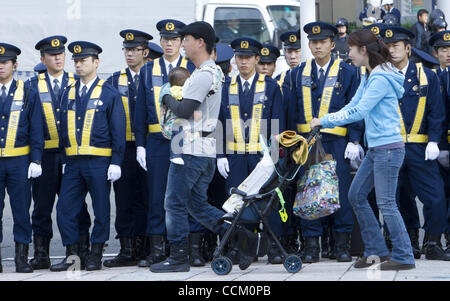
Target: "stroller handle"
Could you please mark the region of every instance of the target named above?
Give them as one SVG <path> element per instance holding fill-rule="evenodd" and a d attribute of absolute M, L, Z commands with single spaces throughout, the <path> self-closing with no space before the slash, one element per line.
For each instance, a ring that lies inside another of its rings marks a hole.
<path fill-rule="evenodd" d="M 311 140 L 317 136 L 320 132 L 321 126 L 318 126 L 314 127 L 308 136 L 307 141 L 308 145 L 309 144 Z"/>

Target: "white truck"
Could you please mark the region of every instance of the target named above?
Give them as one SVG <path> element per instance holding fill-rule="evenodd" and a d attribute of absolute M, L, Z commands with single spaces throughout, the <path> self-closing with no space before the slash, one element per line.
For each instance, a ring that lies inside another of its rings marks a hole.
<path fill-rule="evenodd" d="M 235 27 L 235 35 L 252 37 L 263 43 L 271 43 L 280 47 L 279 35 L 284 31 L 299 29 L 300 1 L 286 0 L 176 0 L 155 1 L 129 0 L 125 2 L 121 0 L 67 0 L 63 1 L 47 0 L 17 0 L 2 2 L 2 11 L 6 12 L 0 20 L 1 36 L 0 40 L 17 46 L 23 51 L 18 60 L 20 68 L 15 77 L 24 78 L 33 75 L 33 68 L 40 60 L 40 52 L 34 49 L 34 45 L 44 37 L 52 35 L 65 35 L 69 41 L 82 40 L 94 42 L 103 47 L 103 53 L 99 55 L 101 61 L 99 71 L 101 78 L 105 77 L 125 66 L 122 49 L 122 39 L 119 35 L 120 31 L 127 28 L 142 30 L 153 35 L 155 43 L 159 43 L 159 35 L 156 29 L 156 22 L 166 18 L 176 19 L 186 23 L 190 23 L 197 20 L 203 20 L 211 24 L 215 29 L 219 37 L 223 38 L 221 42 L 231 42 L 226 39 L 225 30 L 230 23 Z M 70 53 L 66 57 L 66 70 L 74 71 Z M 278 69 L 283 70 L 288 68 L 281 56 Z"/>

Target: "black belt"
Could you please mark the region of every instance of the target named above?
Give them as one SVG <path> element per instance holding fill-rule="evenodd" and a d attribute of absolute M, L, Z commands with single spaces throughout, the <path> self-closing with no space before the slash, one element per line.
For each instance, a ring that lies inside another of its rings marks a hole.
<path fill-rule="evenodd" d="M 202 138 L 211 138 L 213 137 L 208 137 L 212 134 L 214 133 L 212 132 L 205 132 L 201 131 L 201 134 Z"/>

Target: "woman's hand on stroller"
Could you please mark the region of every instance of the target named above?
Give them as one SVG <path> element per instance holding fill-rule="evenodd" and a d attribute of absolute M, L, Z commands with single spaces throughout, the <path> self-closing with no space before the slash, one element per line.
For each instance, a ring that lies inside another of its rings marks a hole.
<path fill-rule="evenodd" d="M 310 128 L 313 129 L 313 128 L 321 126 L 320 120 L 319 118 L 315 118 L 311 121 L 310 126 Z"/>
<path fill-rule="evenodd" d="M 229 164 L 227 158 L 223 157 L 225 158 L 219 158 L 217 161 L 217 165 L 219 173 L 221 174 L 223 178 L 227 179 L 229 170 Z"/>

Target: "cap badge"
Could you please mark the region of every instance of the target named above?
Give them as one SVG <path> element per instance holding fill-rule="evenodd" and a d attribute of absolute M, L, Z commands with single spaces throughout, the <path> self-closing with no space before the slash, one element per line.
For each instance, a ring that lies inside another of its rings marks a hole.
<path fill-rule="evenodd" d="M 289 40 L 292 44 L 293 43 L 297 42 L 297 36 L 295 35 L 291 35 L 289 36 Z"/>
<path fill-rule="evenodd" d="M 443 38 L 445 42 L 446 41 L 450 41 L 450 33 L 445 33 L 447 34 L 444 34 Z"/>
<path fill-rule="evenodd" d="M 393 37 L 393 33 L 392 30 L 388 29 L 390 30 L 387 30 L 385 34 L 386 38 L 392 38 Z"/>
<path fill-rule="evenodd" d="M 175 25 L 171 22 L 168 22 L 165 27 L 167 31 L 173 31 L 175 29 Z"/>
<path fill-rule="evenodd" d="M 320 26 L 314 26 L 312 29 L 312 33 L 315 34 L 320 34 L 321 30 Z"/>
<path fill-rule="evenodd" d="M 78 54 L 82 52 L 82 47 L 79 45 L 75 45 L 73 49 L 75 54 Z"/>
<path fill-rule="evenodd" d="M 51 42 L 52 47 L 58 47 L 60 46 L 60 42 L 59 39 L 53 39 Z"/>
<path fill-rule="evenodd" d="M 127 33 L 126 35 L 126 39 L 127 41 L 131 41 L 134 40 L 134 34 L 132 33 Z"/>
<path fill-rule="evenodd" d="M 1 46 L 0 47 L 0 55 L 3 55 L 5 52 L 5 48 Z"/>
<path fill-rule="evenodd" d="M 241 44 L 241 48 L 244 49 L 248 49 L 249 48 L 249 44 L 248 41 L 242 41 Z"/>
<path fill-rule="evenodd" d="M 380 32 L 380 30 L 378 26 L 375 26 L 371 28 L 371 31 L 376 35 L 378 35 Z"/>
<path fill-rule="evenodd" d="M 261 54 L 264 56 L 268 56 L 270 53 L 269 49 L 268 48 L 264 48 L 261 50 Z"/>

